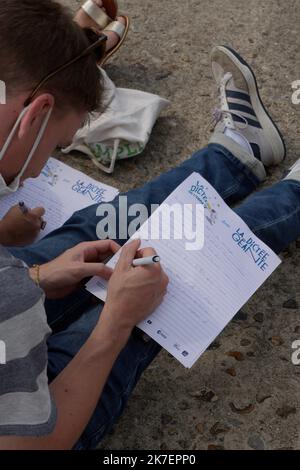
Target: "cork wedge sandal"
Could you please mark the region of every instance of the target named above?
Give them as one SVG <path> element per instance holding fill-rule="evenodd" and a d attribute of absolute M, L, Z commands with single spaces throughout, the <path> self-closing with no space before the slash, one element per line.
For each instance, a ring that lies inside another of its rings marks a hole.
<path fill-rule="evenodd" d="M 117 0 L 102 0 L 102 8 L 97 5 L 93 0 L 87 0 L 81 7 L 84 12 L 98 25 L 102 31 L 111 21 L 116 19 L 118 8 Z M 103 7 L 105 10 L 104 12 Z"/>
<path fill-rule="evenodd" d="M 99 66 L 104 66 L 109 59 L 116 53 L 117 53 L 124 43 L 127 37 L 129 30 L 130 25 L 130 21 L 129 17 L 124 15 L 120 15 L 125 21 L 125 25 L 118 21 L 114 21 L 107 26 L 102 32 L 105 34 L 105 32 L 109 31 L 113 32 L 117 34 L 119 38 L 119 42 L 111 49 L 110 49 L 98 63 Z"/>
<path fill-rule="evenodd" d="M 103 56 L 97 62 L 99 66 L 104 66 L 109 59 L 120 49 L 127 37 L 130 25 L 130 20 L 128 16 L 123 15 L 122 17 L 125 21 L 125 25 L 116 19 L 116 16 L 118 12 L 118 5 L 116 0 L 102 0 L 102 8 L 97 5 L 93 0 L 88 0 L 81 7 L 90 18 L 96 23 L 103 34 L 110 31 L 116 33 L 119 38 L 118 43 Z M 106 12 L 102 10 L 105 8 Z"/>

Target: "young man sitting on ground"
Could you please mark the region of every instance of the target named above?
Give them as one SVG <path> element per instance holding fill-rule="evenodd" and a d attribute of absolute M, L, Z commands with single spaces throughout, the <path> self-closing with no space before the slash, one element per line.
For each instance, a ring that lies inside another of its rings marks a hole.
<path fill-rule="evenodd" d="M 113 273 L 101 263 L 127 240 L 96 241 L 97 207 L 93 206 L 75 213 L 65 225 L 37 243 L 25 248 L 0 249 L 0 339 L 6 343 L 7 361 L 0 368 L 0 449 L 94 449 L 111 429 L 121 414 L 139 378 L 160 350 L 159 344 L 142 336 L 133 326 L 149 315 L 161 302 L 167 290 L 168 279 L 160 265 L 137 268 L 131 267 L 134 257 L 154 254 L 151 248 L 139 252 L 139 241 L 126 246 Z M 0 145 L 2 149 L 0 165 L 0 193 L 4 195 L 26 178 L 37 175 L 56 146 L 70 140 L 90 112 L 102 103 L 94 54 L 88 55 L 59 71 L 36 88 L 43 78 L 84 51 L 89 45 L 87 38 L 60 6 L 51 0 L 2 0 L 0 4 L 0 68 L 8 87 L 7 105 L 0 107 Z M 220 107 L 216 113 L 216 127 L 210 144 L 185 162 L 142 187 L 127 193 L 128 207 L 139 202 L 150 208 L 151 204 L 161 204 L 172 191 L 193 172 L 198 172 L 209 181 L 229 204 L 235 204 L 250 194 L 266 177 L 265 167 L 281 162 L 285 154 L 283 140 L 260 100 L 254 74 L 246 63 L 235 51 L 218 45 L 212 52 L 213 75 L 220 92 Z M 277 253 L 300 236 L 300 163 L 298 161 L 283 180 L 272 187 L 254 194 L 234 209 L 256 234 Z M 110 279 L 106 306 L 95 305 L 90 295 L 79 286 L 82 280 L 94 274 Z M 31 152 L 35 142 L 40 144 Z M 118 197 L 112 204 L 118 206 Z M 32 24 L 36 25 L 32 36 Z M 57 50 L 62 51 L 57 59 Z"/>

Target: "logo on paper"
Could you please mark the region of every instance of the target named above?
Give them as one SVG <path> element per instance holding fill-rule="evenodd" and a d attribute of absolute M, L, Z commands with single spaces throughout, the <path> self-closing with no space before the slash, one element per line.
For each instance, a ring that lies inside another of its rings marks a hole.
<path fill-rule="evenodd" d="M 207 211 L 208 212 L 205 216 L 206 220 L 212 225 L 216 224 L 217 218 L 217 212 L 212 203 L 211 203 L 207 194 L 207 188 L 203 185 L 199 183 L 199 181 L 194 185 L 192 185 L 190 190 L 189 193 L 190 194 L 195 197 L 200 204 L 202 204 Z"/>
<path fill-rule="evenodd" d="M 192 185 L 190 190 L 189 193 L 195 197 L 206 209 L 209 207 L 209 203 L 208 198 L 205 187 L 199 183 L 199 181 L 194 185 Z"/>
<path fill-rule="evenodd" d="M 251 256 L 254 262 L 262 271 L 266 271 L 268 265 L 267 260 L 270 254 L 265 251 L 267 250 L 262 249 L 260 245 L 251 237 L 247 239 L 245 238 L 245 234 L 238 229 L 232 236 L 233 239 L 236 243 L 241 249 L 243 251 Z"/>
<path fill-rule="evenodd" d="M 164 331 L 160 330 L 158 330 L 157 333 L 158 335 L 165 339 L 167 339 L 167 335 Z"/>
<path fill-rule="evenodd" d="M 72 187 L 73 191 L 84 196 L 86 196 L 96 203 L 100 203 L 104 201 L 105 199 L 105 194 L 107 190 L 91 183 L 85 183 L 84 181 L 78 180 Z"/>

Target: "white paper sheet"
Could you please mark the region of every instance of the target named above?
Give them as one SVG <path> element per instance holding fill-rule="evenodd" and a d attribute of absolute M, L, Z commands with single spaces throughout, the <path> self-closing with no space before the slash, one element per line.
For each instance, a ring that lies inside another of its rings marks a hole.
<path fill-rule="evenodd" d="M 186 240 L 159 240 L 143 241 L 143 246 L 153 246 L 161 257 L 161 263 L 170 278 L 168 292 L 162 304 L 149 318 L 138 326 L 167 350 L 186 367 L 190 368 L 221 332 L 227 324 L 278 266 L 282 262 L 266 245 L 255 236 L 244 222 L 231 210 L 208 182 L 195 172 L 177 188 L 164 203 L 171 205 L 175 203 L 204 205 L 204 248 L 197 251 L 186 251 Z M 87 289 L 96 296 L 105 301 L 106 297 L 106 282 L 94 277 L 87 285 Z M 112 268 L 116 265 L 118 254 L 108 263 Z M 176 232 L 180 231 L 180 220 L 175 220 Z"/>
<path fill-rule="evenodd" d="M 40 232 L 39 239 L 56 229 L 62 226 L 75 211 L 82 209 L 91 205 L 110 201 L 116 197 L 118 193 L 117 189 L 103 184 L 61 162 L 54 158 L 50 158 L 44 168 L 41 174 L 38 178 L 27 180 L 22 188 L 16 192 L 0 200 L 0 220 L 6 214 L 9 209 L 20 201 L 24 201 L 29 208 L 40 207 L 44 207 L 46 211 L 44 218 L 47 222 L 46 230 Z"/>

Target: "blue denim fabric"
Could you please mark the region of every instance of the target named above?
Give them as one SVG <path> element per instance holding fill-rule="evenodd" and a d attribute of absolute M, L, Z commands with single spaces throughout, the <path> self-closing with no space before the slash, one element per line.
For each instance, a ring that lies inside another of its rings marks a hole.
<path fill-rule="evenodd" d="M 238 203 L 258 187 L 259 181 L 242 163 L 223 147 L 215 144 L 211 144 L 204 149 L 197 152 L 180 166 L 158 177 L 141 188 L 127 192 L 128 206 L 135 203 L 142 203 L 150 208 L 151 204 L 160 204 L 185 179 L 193 172 L 198 172 L 209 181 L 229 205 Z M 75 449 L 93 449 L 110 430 L 121 414 L 129 397 L 141 375 L 161 349 L 154 341 L 145 342 L 136 329 L 114 366 L 92 418 Z M 293 181 L 282 181 L 274 186 L 251 196 L 243 203 L 235 208 L 237 213 L 262 240 L 278 253 L 294 240 L 300 237 L 300 183 Z M 46 310 L 49 323 L 54 332 L 49 340 L 49 381 L 53 380 L 66 366 L 85 342 L 94 328 L 101 313 L 102 305 L 92 306 L 90 296 L 84 289 L 64 299 L 57 301 L 46 301 Z M 96 214 L 96 205 L 75 213 L 63 227 L 52 233 L 44 239 L 28 247 L 11 250 L 15 256 L 22 259 L 29 265 L 46 263 L 77 243 L 96 239 L 96 226 L 100 219 Z M 118 209 L 118 197 L 113 203 Z M 115 240 L 122 245 L 127 240 Z"/>

